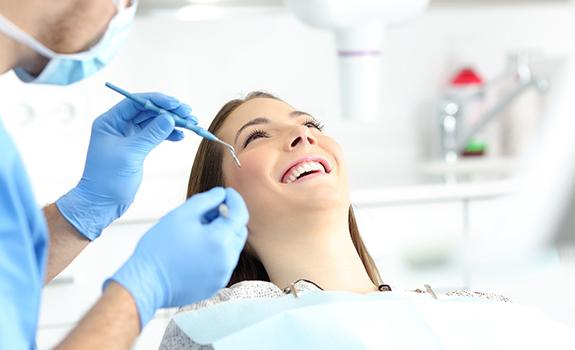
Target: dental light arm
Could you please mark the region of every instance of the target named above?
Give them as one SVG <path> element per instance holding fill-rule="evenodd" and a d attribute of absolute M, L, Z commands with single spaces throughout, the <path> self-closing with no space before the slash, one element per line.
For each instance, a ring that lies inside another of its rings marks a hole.
<path fill-rule="evenodd" d="M 339 58 L 340 82 L 343 118 L 366 121 L 373 121 L 381 116 L 380 108 L 381 102 L 381 53 L 385 29 L 389 26 L 406 21 L 422 13 L 430 0 L 285 0 L 287 7 L 303 22 L 313 27 L 334 31 Z"/>

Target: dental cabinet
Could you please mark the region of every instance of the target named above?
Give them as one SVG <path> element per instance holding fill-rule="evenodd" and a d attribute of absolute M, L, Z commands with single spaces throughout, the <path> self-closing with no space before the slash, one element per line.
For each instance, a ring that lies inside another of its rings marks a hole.
<path fill-rule="evenodd" d="M 515 191 L 515 184 L 511 181 L 496 181 L 498 182 L 443 184 L 423 184 L 406 187 L 363 191 L 359 190 L 352 193 L 362 235 L 386 282 L 401 288 L 419 288 L 424 284 L 428 284 L 440 291 L 475 287 L 473 277 L 461 257 L 465 252 L 465 248 L 479 238 L 484 239 L 497 233 L 496 226 L 502 216 L 500 209 Z"/>

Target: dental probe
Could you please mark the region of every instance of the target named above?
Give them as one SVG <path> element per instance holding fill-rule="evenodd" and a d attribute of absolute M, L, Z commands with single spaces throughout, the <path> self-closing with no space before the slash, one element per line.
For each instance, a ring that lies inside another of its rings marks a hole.
<path fill-rule="evenodd" d="M 241 168 L 241 164 L 233 146 L 221 140 L 207 130 L 194 124 L 194 123 L 187 119 L 181 117 L 176 114 L 155 105 L 151 100 L 142 98 L 126 91 L 106 81 L 106 86 L 129 99 L 137 103 L 147 110 L 160 114 L 165 113 L 171 116 L 175 121 L 175 126 L 187 129 L 208 140 L 216 142 L 226 147 L 226 148 L 230 153 L 236 164 Z"/>

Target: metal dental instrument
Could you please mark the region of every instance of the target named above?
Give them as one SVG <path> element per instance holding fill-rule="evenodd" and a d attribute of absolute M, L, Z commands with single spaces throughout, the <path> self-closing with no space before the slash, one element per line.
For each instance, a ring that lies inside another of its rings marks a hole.
<path fill-rule="evenodd" d="M 106 86 L 129 99 L 137 103 L 147 110 L 160 114 L 160 113 L 164 113 L 168 114 L 174 118 L 176 127 L 184 128 L 192 131 L 198 135 L 208 140 L 216 142 L 226 147 L 226 148 L 230 153 L 236 164 L 241 168 L 241 164 L 237 156 L 233 146 L 221 140 L 207 130 L 194 124 L 192 122 L 158 106 L 148 99 L 143 98 L 130 93 L 106 81 Z"/>

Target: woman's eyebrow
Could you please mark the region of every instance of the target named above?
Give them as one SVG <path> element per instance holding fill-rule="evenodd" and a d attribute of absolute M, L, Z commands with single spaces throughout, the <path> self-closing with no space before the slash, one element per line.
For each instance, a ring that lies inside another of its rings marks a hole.
<path fill-rule="evenodd" d="M 253 125 L 264 124 L 268 123 L 271 121 L 267 118 L 263 117 L 259 117 L 254 119 L 253 119 L 248 122 L 241 127 L 237 132 L 235 137 L 234 144 L 237 143 L 237 140 L 241 132 L 246 128 Z"/>
<path fill-rule="evenodd" d="M 310 114 L 302 111 L 295 110 L 295 111 L 290 112 L 289 116 L 294 118 L 297 117 L 304 115 L 313 118 Z"/>

